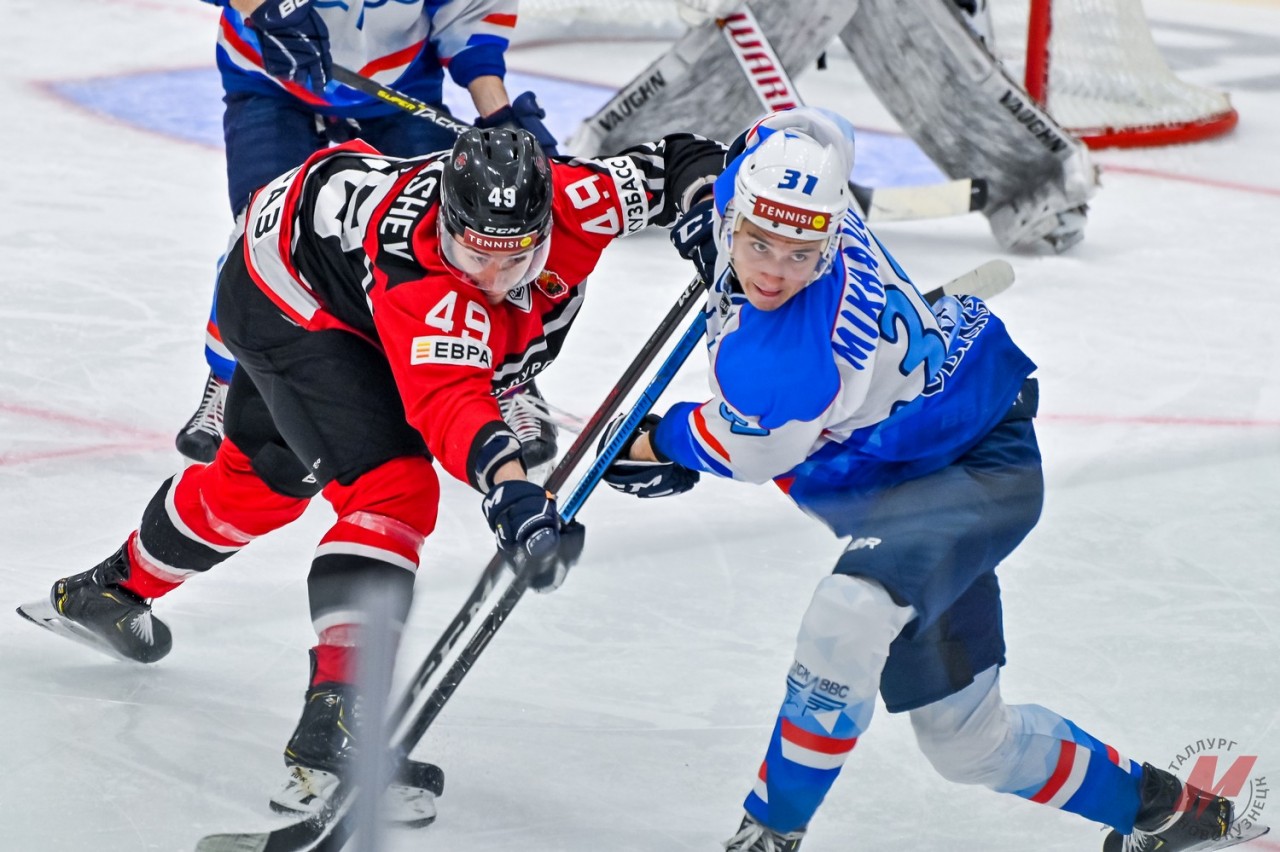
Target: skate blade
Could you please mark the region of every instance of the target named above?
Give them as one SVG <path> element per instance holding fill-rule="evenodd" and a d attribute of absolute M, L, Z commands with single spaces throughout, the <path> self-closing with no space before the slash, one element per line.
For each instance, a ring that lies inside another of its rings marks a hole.
<path fill-rule="evenodd" d="M 336 776 L 324 771 L 295 766 L 290 769 L 290 778 L 269 803 L 270 808 L 278 813 L 306 818 L 311 818 L 320 815 L 340 783 Z M 419 829 L 431 824 L 437 815 L 432 791 L 424 788 L 393 784 L 384 792 L 381 811 L 385 821 L 392 825 Z"/>
<path fill-rule="evenodd" d="M 1268 833 L 1271 828 L 1267 825 L 1255 823 L 1247 827 L 1241 827 L 1238 822 L 1231 827 L 1225 836 L 1216 840 L 1206 841 L 1187 848 L 1186 852 L 1201 852 L 1201 850 L 1218 850 L 1250 842 Z"/>
<path fill-rule="evenodd" d="M 104 642 L 91 632 L 62 616 L 54 607 L 49 598 L 19 605 L 15 611 L 25 619 L 58 635 L 65 637 L 95 650 L 117 660 L 140 665 L 144 664 L 123 655 L 112 646 Z"/>

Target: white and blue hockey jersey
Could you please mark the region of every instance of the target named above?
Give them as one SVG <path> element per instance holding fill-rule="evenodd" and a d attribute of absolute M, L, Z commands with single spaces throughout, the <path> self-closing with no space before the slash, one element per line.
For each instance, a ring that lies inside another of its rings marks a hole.
<path fill-rule="evenodd" d="M 445 67 L 456 84 L 463 87 L 481 75 L 505 76 L 505 53 L 516 23 L 518 0 L 314 0 L 316 8 L 328 27 L 333 61 L 428 103 L 440 103 Z M 263 71 L 257 33 L 247 25 L 242 15 L 219 0 L 214 1 L 224 7 L 218 37 L 217 62 L 226 92 L 246 91 L 275 96 L 291 96 L 327 114 L 355 118 L 394 114 L 399 109 L 370 96 L 330 82 L 324 100 L 302 85 L 280 82 Z"/>
<path fill-rule="evenodd" d="M 945 297 L 931 306 L 856 213 L 850 210 L 842 222 L 839 251 L 827 272 L 773 312 L 754 309 L 743 296 L 722 250 L 706 309 L 712 398 L 705 403 L 678 403 L 667 412 L 653 438 L 658 451 L 686 467 L 750 482 L 776 481 L 798 502 L 835 491 L 874 489 L 928 474 L 945 467 L 973 446 L 1005 416 L 1035 364 L 1012 342 L 1002 323 L 980 299 Z M 716 198 L 722 216 L 741 156 L 718 178 Z"/>

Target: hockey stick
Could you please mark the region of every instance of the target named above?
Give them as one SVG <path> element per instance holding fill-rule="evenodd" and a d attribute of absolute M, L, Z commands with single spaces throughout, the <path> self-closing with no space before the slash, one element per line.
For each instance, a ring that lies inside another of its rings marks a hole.
<path fill-rule="evenodd" d="M 979 177 L 918 186 L 869 188 L 849 181 L 852 192 L 870 223 L 956 216 L 984 209 L 987 198 L 987 182 Z M 717 22 L 733 55 L 764 108 L 769 111 L 800 106 L 802 102 L 798 92 L 750 8 L 744 3 L 738 11 Z"/>
<path fill-rule="evenodd" d="M 594 413 L 582 427 L 578 436 L 548 477 L 545 486 L 554 493 L 564 486 L 572 472 L 591 451 L 626 396 L 634 389 L 661 349 L 672 335 L 706 285 L 696 276 L 688 284 Z M 398 728 L 444 658 L 455 645 L 499 580 L 506 564 L 501 554 L 494 554 L 473 591 L 412 677 L 392 716 L 391 730 Z"/>
<path fill-rule="evenodd" d="M 517 573 L 400 737 L 392 749 L 392 762 L 397 765 L 406 760 L 525 593 L 536 566 L 530 566 Z M 582 476 L 562 506 L 561 515 L 564 522 L 571 522 L 601 480 L 606 469 L 616 458 L 705 333 L 706 329 L 705 316 L 699 312 L 658 369 L 614 434 Z M 307 848 L 308 852 L 340 852 L 352 834 L 354 809 L 341 801 L 319 842 Z M 345 798 L 363 798 L 359 788 Z"/>
<path fill-rule="evenodd" d="M 1012 266 L 1004 259 L 996 259 L 984 263 L 939 287 L 925 293 L 924 297 L 931 305 L 944 296 L 973 296 L 986 301 L 1004 292 L 1014 283 L 1015 275 Z"/>
<path fill-rule="evenodd" d="M 705 287 L 700 278 L 695 277 L 685 288 L 607 395 L 601 405 L 583 427 L 578 437 L 548 477 L 546 487 L 554 492 L 563 486 L 575 467 L 591 452 L 625 397 L 635 388 L 662 348 L 676 330 Z M 414 674 L 390 718 L 387 730 L 394 731 L 399 728 L 446 656 L 455 646 L 498 583 L 505 569 L 506 561 L 496 554 L 486 566 L 476 586 Z M 198 841 L 195 852 L 299 852 L 321 838 L 329 813 L 268 832 L 209 835 Z M 333 818 L 342 818 L 346 806 L 340 804 Z"/>
<path fill-rule="evenodd" d="M 439 108 L 382 84 L 336 63 L 333 67 L 334 78 L 339 82 L 431 122 L 444 129 L 459 135 L 474 126 L 458 120 Z"/>
<path fill-rule="evenodd" d="M 354 829 L 350 810 L 358 792 L 340 786 L 329 809 L 319 816 L 264 833 L 221 834 L 204 837 L 196 847 L 196 852 L 337 852 L 343 848 Z M 401 761 L 412 751 L 527 587 L 528 577 L 518 574 L 501 598 L 394 747 L 396 761 Z M 931 304 L 944 296 L 973 295 L 988 299 L 1004 291 L 1014 282 L 1013 268 L 1004 260 L 992 260 L 924 294 Z M 487 596 L 502 564 L 491 562 L 482 581 L 419 672 L 425 679 L 440 665 L 436 655 L 447 653 Z M 593 487 L 628 435 L 654 401 L 643 398 L 578 485 Z M 646 365 L 651 362 L 661 341 L 655 341 L 664 327 L 668 327 L 661 340 L 669 336 L 670 327 L 678 323 L 702 284 L 697 278 L 687 288 L 636 360 L 648 354 Z M 610 409 L 609 415 L 598 412 L 570 450 L 575 465 L 583 448 L 598 440 L 604 420 L 616 409 L 620 396 L 621 379 L 600 410 Z M 576 490 L 565 503 L 567 517 L 573 517 L 589 491 Z M 700 315 L 680 343 L 691 347 L 702 334 Z M 566 457 L 551 475 L 559 482 L 568 476 L 570 456 Z M 667 362 L 678 356 L 674 351 Z M 421 685 L 413 693 L 421 693 Z"/>
<path fill-rule="evenodd" d="M 700 313 L 690 324 L 641 394 L 610 440 L 600 451 L 563 504 L 560 513 L 566 523 L 573 520 L 604 474 L 705 333 L 705 316 Z M 515 577 L 399 739 L 394 751 L 400 761 L 407 758 L 526 590 L 530 576 L 529 570 L 521 570 Z M 931 303 L 947 295 L 975 295 L 988 298 L 1004 291 L 1014 282 L 1012 266 L 1005 260 L 992 260 L 926 293 L 924 298 Z M 595 442 L 602 427 L 600 417 L 603 405 L 573 445 L 576 450 L 586 437 Z M 689 287 L 700 287 L 702 281 L 696 277 Z M 566 465 L 562 462 L 553 474 L 560 473 Z"/>

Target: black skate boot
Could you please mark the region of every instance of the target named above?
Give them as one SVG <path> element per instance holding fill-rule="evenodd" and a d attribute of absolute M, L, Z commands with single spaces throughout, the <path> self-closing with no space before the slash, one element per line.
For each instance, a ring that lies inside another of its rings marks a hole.
<path fill-rule="evenodd" d="M 504 393 L 497 401 L 504 420 L 521 442 L 522 453 L 526 467 L 531 469 L 554 459 L 558 451 L 557 442 L 558 429 L 550 420 L 550 410 L 534 381 L 530 381 Z"/>
<path fill-rule="evenodd" d="M 318 684 L 308 689 L 302 716 L 283 754 L 291 775 L 284 786 L 270 801 L 270 807 L 277 812 L 305 816 L 319 814 L 334 795 L 357 752 L 360 705 L 359 697 L 352 685 L 332 682 Z M 389 821 L 413 827 L 428 826 L 436 817 L 435 797 L 443 793 L 444 774 L 436 765 L 410 760 L 402 767 L 384 795 L 382 812 Z"/>
<path fill-rule="evenodd" d="M 152 614 L 150 602 L 118 585 L 129 577 L 130 568 L 125 545 L 105 561 L 88 571 L 55 581 L 48 599 L 18 606 L 18 613 L 37 624 L 121 659 L 144 663 L 155 662 L 168 654 L 173 644 L 168 626 Z"/>
<path fill-rule="evenodd" d="M 737 833 L 723 844 L 726 852 L 796 852 L 805 833 L 804 829 L 783 834 L 775 831 L 758 822 L 748 814 L 744 817 Z"/>
<path fill-rule="evenodd" d="M 176 436 L 175 446 L 182 455 L 194 461 L 205 463 L 212 462 L 222 441 L 224 432 L 224 408 L 228 385 L 211 372 L 208 378 L 200 404 L 193 415 Z"/>
<path fill-rule="evenodd" d="M 1181 852 L 1232 845 L 1224 840 L 1233 820 L 1233 806 L 1230 800 L 1184 784 L 1173 774 L 1144 763 L 1139 809 L 1133 833 L 1126 836 L 1112 830 L 1104 841 L 1103 852 Z"/>

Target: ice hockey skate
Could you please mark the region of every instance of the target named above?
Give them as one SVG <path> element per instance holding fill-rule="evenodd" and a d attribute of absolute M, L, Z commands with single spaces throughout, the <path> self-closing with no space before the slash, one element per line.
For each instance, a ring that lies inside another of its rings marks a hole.
<path fill-rule="evenodd" d="M 129 565 L 125 550 L 126 545 L 89 571 L 55 581 L 48 598 L 19 606 L 16 612 L 34 623 L 114 657 L 128 661 L 150 663 L 161 659 L 170 651 L 172 643 L 170 629 L 152 613 L 150 602 L 119 586 L 129 575 Z"/>
<path fill-rule="evenodd" d="M 182 455 L 191 460 L 204 463 L 211 463 L 221 443 L 224 432 L 224 408 L 228 385 L 211 372 L 208 377 L 201 402 L 195 412 L 175 437 L 175 446 Z"/>
<path fill-rule="evenodd" d="M 356 753 L 355 729 L 358 725 L 359 698 L 351 684 L 323 683 L 308 689 L 302 716 L 283 754 L 290 773 L 286 783 L 270 800 L 270 807 L 277 812 L 307 817 L 321 814 L 342 783 L 342 775 Z M 383 795 L 383 814 L 387 821 L 411 827 L 424 827 L 436 818 L 435 798 L 443 792 L 444 774 L 436 765 L 408 760 Z"/>
<path fill-rule="evenodd" d="M 553 460 L 558 452 L 557 441 L 558 430 L 550 418 L 550 411 L 534 381 L 530 381 L 504 393 L 498 400 L 500 411 L 504 420 L 520 440 L 525 464 L 529 470 Z"/>
<path fill-rule="evenodd" d="M 803 829 L 783 834 L 774 831 L 758 822 L 749 815 L 745 815 L 737 833 L 723 844 L 726 852 L 796 852 L 805 833 Z"/>
<path fill-rule="evenodd" d="M 1268 832 L 1270 827 L 1253 823 L 1247 828 L 1233 825 L 1234 808 L 1230 800 L 1184 784 L 1176 776 L 1144 763 L 1140 804 L 1134 832 L 1127 836 L 1114 831 L 1110 832 L 1104 841 L 1103 852 L 1185 852 L 1220 849 L 1247 842 Z"/>

